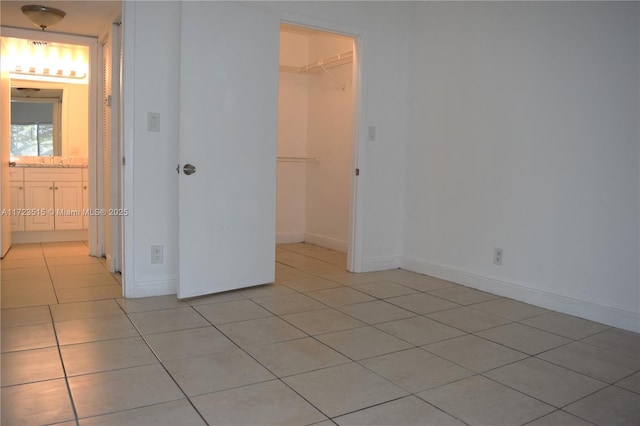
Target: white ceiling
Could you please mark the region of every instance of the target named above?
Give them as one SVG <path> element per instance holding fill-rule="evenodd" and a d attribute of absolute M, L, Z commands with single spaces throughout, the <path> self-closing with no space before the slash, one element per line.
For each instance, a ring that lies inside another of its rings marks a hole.
<path fill-rule="evenodd" d="M 2 26 L 32 29 L 38 29 L 21 11 L 21 5 L 34 4 L 53 7 L 63 11 L 67 14 L 61 21 L 46 31 L 50 32 L 100 37 L 108 26 L 118 20 L 121 14 L 121 0 L 103 1 L 65 1 L 43 0 L 22 1 L 2 0 L 0 4 L 0 22 Z"/>

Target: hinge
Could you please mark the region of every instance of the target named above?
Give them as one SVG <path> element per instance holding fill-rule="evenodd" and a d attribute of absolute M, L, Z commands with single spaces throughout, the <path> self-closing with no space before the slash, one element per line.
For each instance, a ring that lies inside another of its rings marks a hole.
<path fill-rule="evenodd" d="M 180 174 L 180 164 L 178 164 L 176 168 L 177 175 L 178 174 Z"/>
<path fill-rule="evenodd" d="M 355 175 L 358 176 L 359 176 L 360 172 L 359 168 L 356 168 L 355 171 Z"/>
<path fill-rule="evenodd" d="M 122 160 L 122 164 L 124 167 L 125 163 L 125 158 L 123 155 Z"/>
<path fill-rule="evenodd" d="M 106 98 L 106 105 L 109 107 L 111 107 L 112 103 L 112 96 L 110 95 L 109 94 Z"/>

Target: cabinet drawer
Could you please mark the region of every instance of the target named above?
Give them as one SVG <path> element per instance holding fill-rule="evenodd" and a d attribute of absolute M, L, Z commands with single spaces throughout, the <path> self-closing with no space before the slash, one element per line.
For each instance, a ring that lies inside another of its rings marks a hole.
<path fill-rule="evenodd" d="M 78 168 L 57 169 L 49 168 L 28 168 L 24 170 L 24 181 L 56 181 L 60 182 L 67 181 L 71 181 L 82 182 L 82 169 Z"/>
<path fill-rule="evenodd" d="M 24 170 L 25 169 L 12 167 L 11 169 L 10 167 L 10 181 L 15 182 L 22 182 L 24 178 Z"/>

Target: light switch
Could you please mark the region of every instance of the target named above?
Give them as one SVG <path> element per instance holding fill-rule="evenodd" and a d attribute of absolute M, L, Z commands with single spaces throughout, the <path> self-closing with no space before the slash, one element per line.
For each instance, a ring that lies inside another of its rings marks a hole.
<path fill-rule="evenodd" d="M 149 112 L 148 115 L 148 125 L 147 127 L 148 131 L 157 132 L 161 131 L 160 130 L 160 113 L 155 113 Z"/>

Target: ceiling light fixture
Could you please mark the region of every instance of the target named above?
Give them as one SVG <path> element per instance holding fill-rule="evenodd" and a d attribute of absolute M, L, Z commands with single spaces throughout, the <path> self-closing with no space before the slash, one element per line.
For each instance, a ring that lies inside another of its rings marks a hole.
<path fill-rule="evenodd" d="M 21 7 L 22 12 L 29 18 L 29 20 L 44 31 L 49 27 L 59 22 L 63 18 L 65 17 L 66 13 L 61 10 L 55 8 L 39 5 L 26 5 Z"/>

